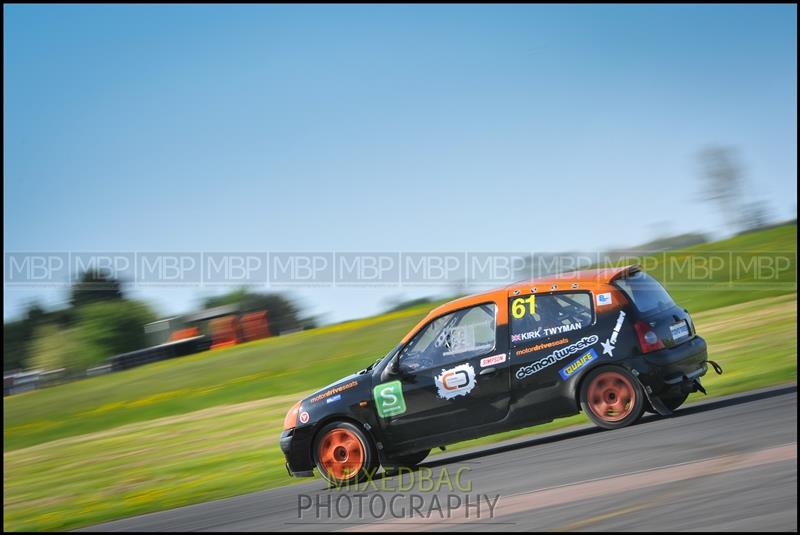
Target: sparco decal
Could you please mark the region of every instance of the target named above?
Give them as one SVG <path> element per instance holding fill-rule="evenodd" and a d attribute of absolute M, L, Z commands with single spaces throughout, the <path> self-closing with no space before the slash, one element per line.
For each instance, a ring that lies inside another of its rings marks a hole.
<path fill-rule="evenodd" d="M 605 342 L 600 342 L 603 349 L 603 354 L 613 357 L 613 351 L 615 348 L 620 330 L 623 324 L 625 317 L 625 312 L 621 310 L 618 317 L 616 324 L 609 338 L 607 338 Z"/>
<path fill-rule="evenodd" d="M 460 395 L 465 396 L 475 387 L 475 373 L 473 368 L 470 364 L 466 363 L 447 370 L 443 370 L 435 379 L 439 397 L 446 399 L 450 399 Z"/>
<path fill-rule="evenodd" d="M 582 338 L 576 342 L 563 348 L 556 350 L 549 355 L 539 360 L 520 368 L 515 375 L 519 381 L 542 370 L 561 360 L 566 357 L 576 353 L 598 342 L 598 338 L 595 334 L 587 337 Z"/>

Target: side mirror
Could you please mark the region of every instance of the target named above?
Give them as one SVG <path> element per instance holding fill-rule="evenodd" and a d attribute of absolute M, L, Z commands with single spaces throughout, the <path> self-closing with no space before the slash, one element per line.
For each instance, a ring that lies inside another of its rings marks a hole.
<path fill-rule="evenodd" d="M 392 377 L 399 375 L 399 359 L 400 351 L 393 356 L 391 360 L 384 369 L 381 374 L 381 382 L 385 381 Z"/>

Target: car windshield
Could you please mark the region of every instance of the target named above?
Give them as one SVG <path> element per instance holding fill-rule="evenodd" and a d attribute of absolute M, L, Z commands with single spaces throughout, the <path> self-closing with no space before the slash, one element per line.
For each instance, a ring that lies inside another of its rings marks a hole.
<path fill-rule="evenodd" d="M 643 272 L 636 273 L 616 281 L 616 285 L 631 299 L 640 312 L 645 313 L 658 310 L 662 310 L 676 306 L 671 297 L 664 287 L 654 278 Z"/>

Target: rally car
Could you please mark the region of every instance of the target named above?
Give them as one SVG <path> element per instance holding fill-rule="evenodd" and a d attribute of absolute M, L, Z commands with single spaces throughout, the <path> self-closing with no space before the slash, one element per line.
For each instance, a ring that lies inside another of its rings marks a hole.
<path fill-rule="evenodd" d="M 287 414 L 280 442 L 290 476 L 312 476 L 314 468 L 333 485 L 356 481 L 375 473 L 380 464 L 385 469 L 414 466 L 422 461 L 432 448 L 503 431 L 526 427 L 584 411 L 597 426 L 611 430 L 632 424 L 647 410 L 669 416 L 693 391 L 704 391 L 700 381 L 710 363 L 721 374 L 716 364 L 707 360 L 706 342 L 697 335 L 689 313 L 674 302 L 662 285 L 635 265 L 570 273 L 538 279 L 457 299 L 434 309 L 407 334 L 398 345 L 367 368 L 342 379 L 296 403 Z"/>

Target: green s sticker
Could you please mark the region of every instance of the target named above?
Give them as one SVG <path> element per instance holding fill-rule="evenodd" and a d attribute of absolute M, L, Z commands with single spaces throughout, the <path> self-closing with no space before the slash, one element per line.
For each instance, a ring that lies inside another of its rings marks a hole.
<path fill-rule="evenodd" d="M 406 406 L 403 395 L 401 381 L 393 381 L 373 387 L 373 395 L 379 416 L 383 418 L 403 414 L 406 410 Z"/>

